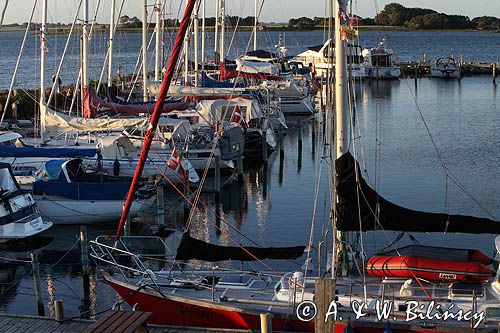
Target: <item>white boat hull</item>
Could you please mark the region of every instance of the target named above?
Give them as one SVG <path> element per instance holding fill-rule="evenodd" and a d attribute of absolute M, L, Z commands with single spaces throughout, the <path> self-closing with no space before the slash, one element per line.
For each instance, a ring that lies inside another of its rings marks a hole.
<path fill-rule="evenodd" d="M 123 208 L 126 200 L 98 200 L 92 201 L 63 199 L 59 198 L 51 198 L 44 196 L 35 196 L 38 208 L 42 216 L 46 216 L 56 224 L 94 224 L 119 221 Z M 147 205 L 147 201 L 136 201 L 132 203 L 130 214 L 131 218 L 137 216 L 143 207 Z"/>
<path fill-rule="evenodd" d="M 459 78 L 460 76 L 460 70 L 456 69 L 450 70 L 442 69 L 444 70 L 439 69 L 435 69 L 431 68 L 430 71 L 430 73 L 431 77 L 436 78 Z"/>
<path fill-rule="evenodd" d="M 0 243 L 16 239 L 22 239 L 30 237 L 35 236 L 49 229 L 53 224 L 52 222 L 44 220 L 39 216 L 35 217 L 32 216 L 28 218 L 21 221 L 17 221 L 9 224 L 4 225 L 0 225 Z"/>
<path fill-rule="evenodd" d="M 314 113 L 314 107 L 310 96 L 303 96 L 305 97 L 293 99 L 281 98 L 280 104 L 280 108 L 283 113 L 288 115 L 293 114 L 298 114 L 296 115 L 303 114 L 301 115 Z"/>
<path fill-rule="evenodd" d="M 398 79 L 401 77 L 402 73 L 400 68 L 398 67 L 368 67 L 367 65 L 366 69 L 367 73 L 367 78 L 374 79 Z"/>

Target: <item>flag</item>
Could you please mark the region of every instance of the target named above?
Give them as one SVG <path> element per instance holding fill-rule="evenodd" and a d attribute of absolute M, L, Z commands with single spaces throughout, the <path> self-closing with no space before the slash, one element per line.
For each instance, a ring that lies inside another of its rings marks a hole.
<path fill-rule="evenodd" d="M 354 43 L 357 40 L 359 32 L 355 29 L 349 26 L 343 26 L 341 27 L 342 35 L 342 39 L 345 40 L 350 43 Z"/>
<path fill-rule="evenodd" d="M 188 176 L 181 163 L 181 159 L 179 154 L 178 153 L 176 148 L 174 147 L 173 152 L 172 150 L 171 156 L 168 162 L 167 163 L 168 168 L 169 168 L 174 171 L 181 175 L 186 181 L 188 180 Z"/>
<path fill-rule="evenodd" d="M 238 106 L 236 106 L 234 110 L 233 117 L 233 122 L 240 125 L 244 130 L 245 131 L 247 130 L 248 126 L 243 116 L 241 108 Z"/>

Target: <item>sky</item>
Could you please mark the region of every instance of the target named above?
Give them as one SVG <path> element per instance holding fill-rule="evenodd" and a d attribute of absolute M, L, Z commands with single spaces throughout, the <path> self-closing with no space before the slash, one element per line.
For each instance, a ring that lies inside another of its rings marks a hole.
<path fill-rule="evenodd" d="M 474 1 L 462 0 L 362 0 L 354 0 L 353 5 L 353 12 L 363 17 L 372 17 L 387 4 L 393 2 L 398 2 L 407 7 L 415 7 L 428 8 L 448 14 L 458 14 L 473 17 L 488 15 L 500 17 L 500 0 L 480 0 Z M 325 16 L 325 0 L 265 0 L 260 21 L 265 22 L 286 22 L 291 18 L 302 17 Z M 49 22 L 57 22 L 68 23 L 72 21 L 79 0 L 48 0 L 48 12 Z M 4 23 L 27 22 L 34 0 L 10 0 L 5 17 Z M 254 0 L 226 0 L 226 11 L 228 15 L 254 16 Z M 141 9 L 141 0 L 125 0 L 123 14 L 140 17 Z M 102 0 L 96 20 L 100 23 L 109 21 L 110 0 Z M 167 0 L 168 12 L 176 17 L 182 0 Z M 215 0 L 206 0 L 206 16 L 214 16 Z M 90 7 L 89 12 L 92 14 L 98 0 L 89 0 Z M 34 21 L 40 21 L 41 8 L 36 9 Z M 2 8 L 6 0 L 0 0 Z M 42 1 L 38 0 L 38 8 Z M 153 5 L 153 0 L 148 1 Z M 122 1 L 118 0 L 116 4 Z"/>

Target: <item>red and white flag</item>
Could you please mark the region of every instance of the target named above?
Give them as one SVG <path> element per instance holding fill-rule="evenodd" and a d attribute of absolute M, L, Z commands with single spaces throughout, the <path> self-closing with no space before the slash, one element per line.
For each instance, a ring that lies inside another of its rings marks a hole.
<path fill-rule="evenodd" d="M 167 166 L 172 170 L 176 172 L 182 176 L 186 181 L 188 180 L 188 176 L 186 171 L 183 167 L 181 161 L 180 155 L 178 153 L 176 148 L 174 147 L 170 158 L 168 162 L 167 161 Z"/>
<path fill-rule="evenodd" d="M 236 106 L 233 115 L 233 122 L 240 125 L 245 131 L 247 130 L 248 126 L 244 117 L 243 116 L 241 108 L 238 106 Z"/>

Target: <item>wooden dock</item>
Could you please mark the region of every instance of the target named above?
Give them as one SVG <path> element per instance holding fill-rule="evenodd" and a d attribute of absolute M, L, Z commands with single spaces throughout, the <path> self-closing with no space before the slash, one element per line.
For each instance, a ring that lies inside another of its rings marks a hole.
<path fill-rule="evenodd" d="M 0 313 L 0 332 L 5 333 L 17 333 L 21 332 L 32 333 L 82 333 L 93 325 L 95 328 L 96 321 L 92 320 L 76 319 L 67 320 L 59 322 L 52 318 L 35 316 Z M 228 333 L 230 332 L 243 333 L 253 332 L 249 330 L 236 330 L 214 329 L 190 327 L 176 327 L 152 325 L 147 325 L 147 332 L 154 333 L 186 333 L 190 332 L 207 333 Z M 112 330 L 105 331 L 109 333 L 115 332 L 117 333 L 120 331 Z"/>

